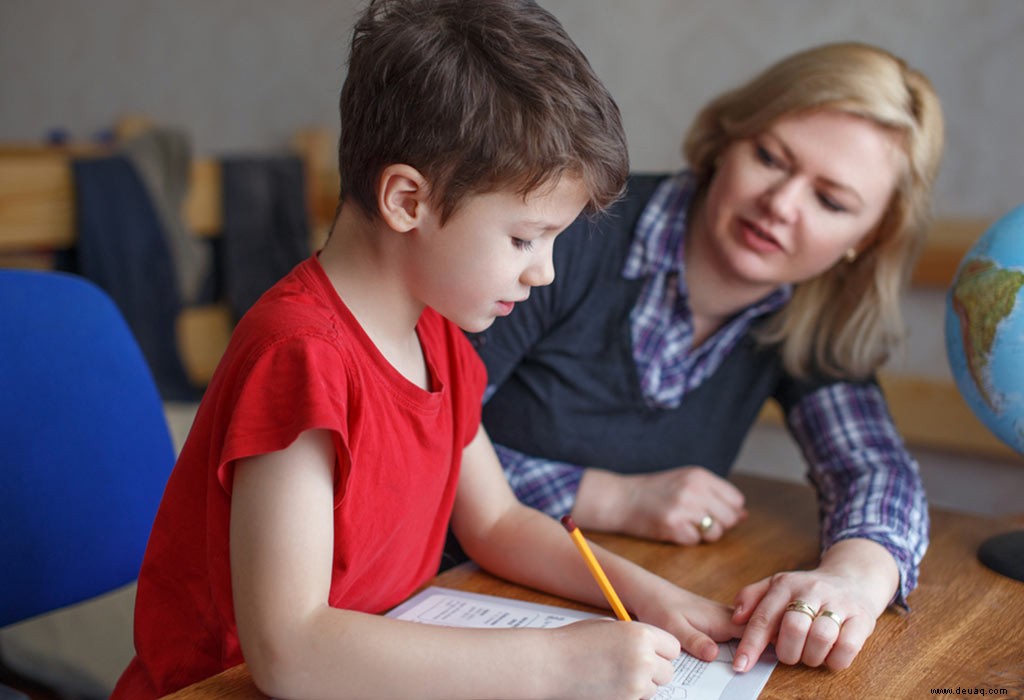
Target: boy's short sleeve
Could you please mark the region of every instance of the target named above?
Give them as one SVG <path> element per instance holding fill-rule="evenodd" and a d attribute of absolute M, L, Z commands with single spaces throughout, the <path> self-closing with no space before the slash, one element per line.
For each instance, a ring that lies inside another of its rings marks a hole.
<path fill-rule="evenodd" d="M 216 475 L 221 486 L 230 494 L 234 465 L 238 460 L 285 449 L 305 430 L 325 429 L 334 433 L 341 471 L 351 462 L 349 424 L 367 411 L 374 412 L 374 388 L 364 367 L 336 336 L 326 332 L 290 334 L 250 351 L 247 357 L 234 368 L 233 391 L 223 393 L 219 409 L 227 419 Z M 488 379 L 484 364 L 458 327 L 428 309 L 418 327 L 430 373 L 451 395 L 455 431 L 459 444 L 464 447 L 477 435 L 481 421 L 482 396 Z M 339 487 L 338 498 L 343 493 L 346 474 L 337 474 Z"/>
<path fill-rule="evenodd" d="M 349 439 L 346 420 L 349 379 L 344 360 L 331 340 L 314 336 L 299 336 L 273 342 L 255 354 L 249 362 L 238 370 L 240 375 L 233 395 L 222 399 L 232 405 L 223 407 L 229 417 L 224 428 L 224 439 L 218 463 L 218 479 L 222 487 L 230 494 L 234 465 L 238 460 L 285 449 L 304 431 L 323 428 L 334 433 L 337 448 L 346 452 Z"/>

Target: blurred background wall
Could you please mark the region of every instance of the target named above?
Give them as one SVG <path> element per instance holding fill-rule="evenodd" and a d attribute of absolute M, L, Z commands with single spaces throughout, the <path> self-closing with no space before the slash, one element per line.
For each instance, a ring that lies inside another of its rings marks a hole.
<path fill-rule="evenodd" d="M 593 63 L 622 108 L 635 169 L 670 169 L 679 166 L 678 145 L 684 128 L 703 101 L 785 54 L 817 43 L 845 39 L 868 40 L 900 54 L 931 77 L 946 107 L 949 126 L 948 149 L 935 203 L 940 215 L 995 216 L 1021 201 L 1024 155 L 1019 116 L 1024 114 L 1024 4 L 1017 0 L 637 0 L 549 0 L 541 3 L 559 17 Z M 89 138 L 126 113 L 144 113 L 162 122 L 188 128 L 198 152 L 217 153 L 271 149 L 282 144 L 300 127 L 334 124 L 351 23 L 361 4 L 355 0 L 174 0 L 6 0 L 0 4 L 0 93 L 0 140 L 37 140 L 50 128 L 62 127 L 78 138 Z"/>

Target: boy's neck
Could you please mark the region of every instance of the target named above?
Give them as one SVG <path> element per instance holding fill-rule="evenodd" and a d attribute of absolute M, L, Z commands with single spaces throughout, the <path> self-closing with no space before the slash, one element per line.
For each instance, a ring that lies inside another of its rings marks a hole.
<path fill-rule="evenodd" d="M 404 234 L 392 230 L 379 220 L 370 220 L 354 205 L 342 206 L 327 242 L 319 255 L 319 261 L 334 289 L 369 337 L 389 362 L 411 382 L 426 388 L 426 372 L 416 330 L 416 326 L 425 306 L 415 298 L 408 288 L 401 270 L 401 260 Z"/>

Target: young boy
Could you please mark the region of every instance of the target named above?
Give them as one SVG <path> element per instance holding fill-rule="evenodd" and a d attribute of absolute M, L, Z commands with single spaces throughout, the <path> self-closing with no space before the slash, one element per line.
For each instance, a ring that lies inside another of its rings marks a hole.
<path fill-rule="evenodd" d="M 486 372 L 460 330 L 481 331 L 552 277 L 553 238 L 584 210 L 599 211 L 615 198 L 624 184 L 628 161 L 617 108 L 554 17 L 527 0 L 386 0 L 371 3 L 355 27 L 347 78 L 341 94 L 341 204 L 328 244 L 267 292 L 241 321 L 207 391 L 164 496 L 140 576 L 136 612 L 136 655 L 112 696 L 134 700 L 160 696 L 245 661 L 260 689 L 273 696 L 326 698 L 648 697 L 671 676 L 670 663 L 681 647 L 708 660 L 718 652 L 714 642 L 738 635 L 726 607 L 695 596 L 606 551 L 598 555 L 627 606 L 647 624 L 599 621 L 553 630 L 468 630 L 424 626 L 379 616 L 423 585 L 437 570 L 449 521 L 466 552 L 494 574 L 599 606 L 604 599 L 559 523 L 516 502 L 479 420 Z"/>

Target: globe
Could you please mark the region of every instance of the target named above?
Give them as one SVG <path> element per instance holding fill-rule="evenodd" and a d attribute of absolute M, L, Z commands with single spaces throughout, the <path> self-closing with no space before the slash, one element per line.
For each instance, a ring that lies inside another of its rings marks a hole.
<path fill-rule="evenodd" d="M 1015 450 L 1024 454 L 1024 204 L 1000 219 L 983 234 L 961 261 L 946 299 L 946 344 L 948 359 L 957 387 L 974 413 L 991 432 Z"/>
<path fill-rule="evenodd" d="M 957 387 L 974 413 L 988 429 L 1017 452 L 1024 454 L 1024 204 L 994 223 L 971 248 L 960 263 L 946 298 L 945 330 L 947 355 Z M 978 550 L 978 559 L 994 571 L 1024 582 L 1024 529 L 994 536 L 982 543 Z"/>

